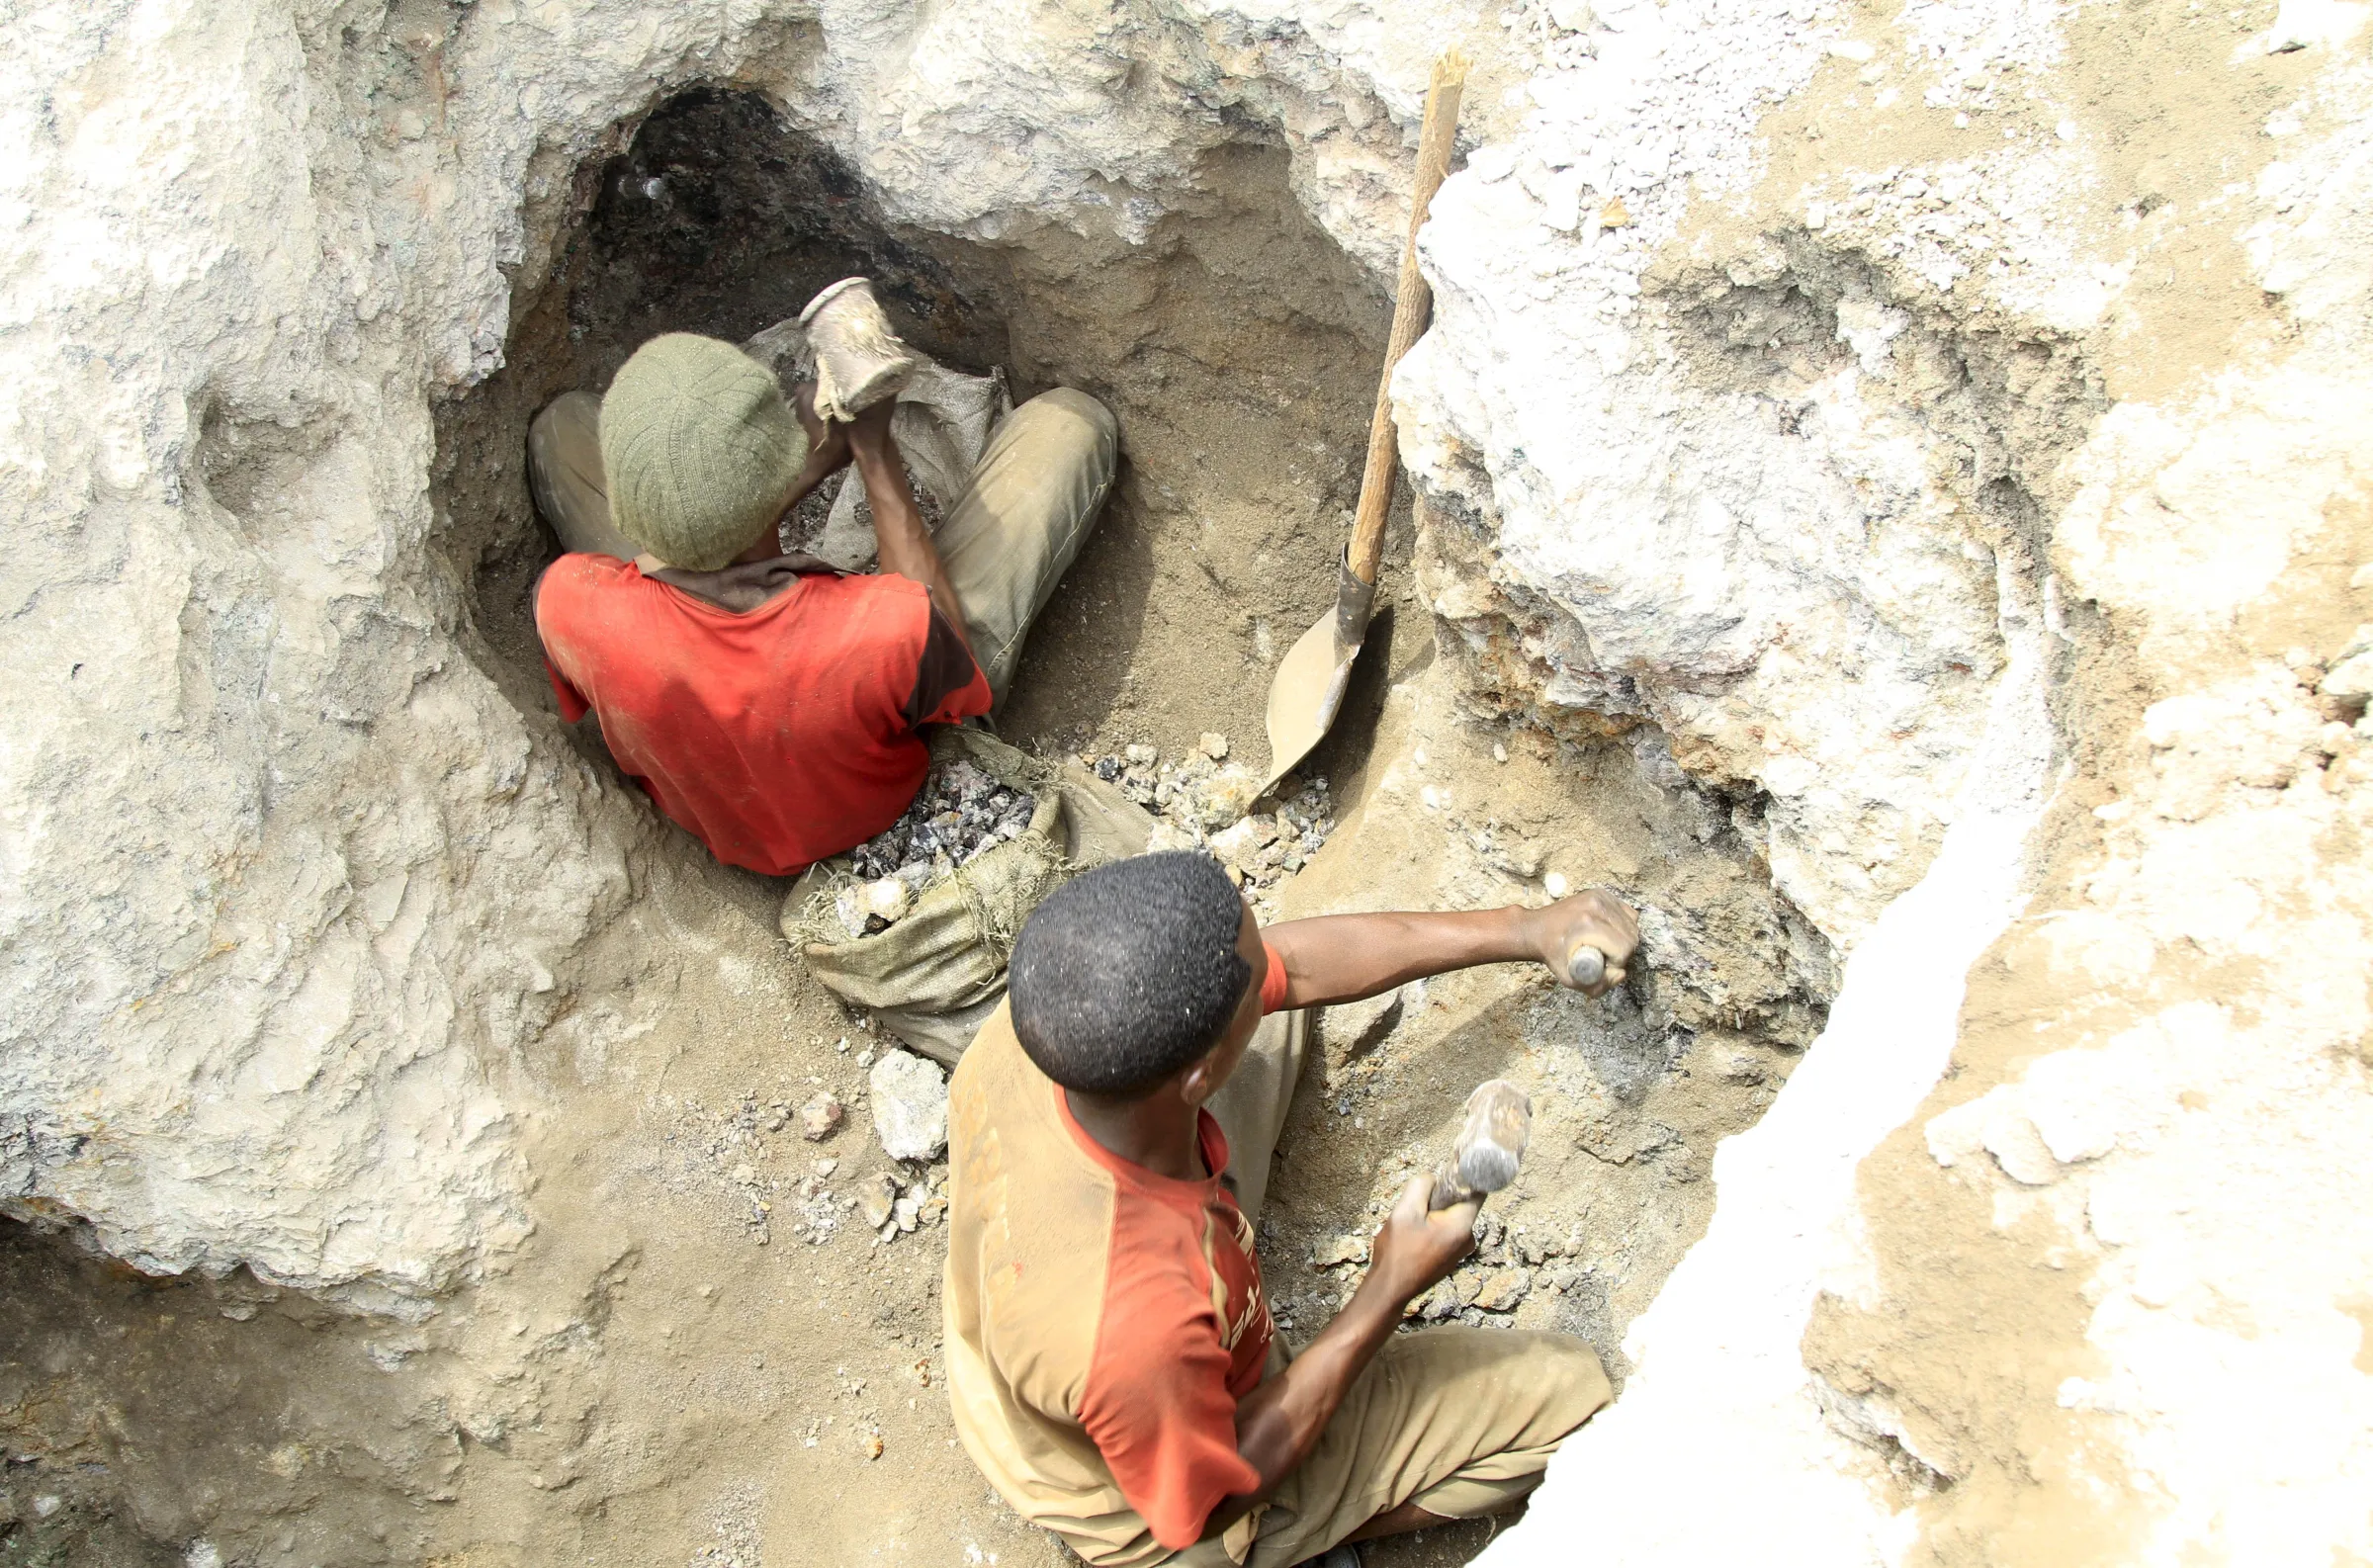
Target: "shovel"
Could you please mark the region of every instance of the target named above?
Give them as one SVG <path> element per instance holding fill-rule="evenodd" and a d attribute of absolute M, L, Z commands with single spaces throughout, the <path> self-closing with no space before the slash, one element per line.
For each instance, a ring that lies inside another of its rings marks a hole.
<path fill-rule="evenodd" d="M 1430 293 L 1417 264 L 1417 236 L 1450 162 L 1467 60 L 1453 49 L 1441 57 L 1434 68 L 1424 113 L 1409 228 L 1400 267 L 1396 303 L 1373 416 L 1352 538 L 1343 560 L 1336 607 L 1298 639 L 1281 662 L 1270 692 L 1267 715 L 1271 759 L 1265 791 L 1304 758 L 1334 723 L 1369 622 L 1385 527 L 1397 473 L 1397 442 L 1388 391 L 1395 366 L 1424 330 L 1430 313 Z"/>

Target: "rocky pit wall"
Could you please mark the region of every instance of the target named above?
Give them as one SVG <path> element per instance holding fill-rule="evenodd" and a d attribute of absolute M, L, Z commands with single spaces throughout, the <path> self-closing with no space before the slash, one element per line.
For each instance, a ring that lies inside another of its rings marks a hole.
<path fill-rule="evenodd" d="M 685 965 L 771 960 L 625 938 L 664 890 L 700 880 L 618 785 L 502 695 L 471 612 L 474 561 L 432 499 L 437 407 L 489 378 L 604 162 L 663 99 L 708 83 L 756 92 L 848 165 L 891 224 L 1021 253 L 1141 244 L 1227 144 L 1279 144 L 1302 207 L 1371 277 L 1387 277 L 1425 66 L 1446 43 L 1477 54 L 1465 151 L 1426 236 L 1438 323 L 1395 384 L 1405 454 L 1425 499 L 1416 569 L 1466 711 L 1610 755 L 1698 800 L 1846 962 L 1830 1025 L 1760 1124 L 1721 1146 L 1708 1234 L 1625 1340 L 1626 1397 L 1568 1448 L 1491 1562 L 1788 1560 L 2310 1563 L 2373 1556 L 2373 1190 L 2358 623 L 2373 619 L 2367 309 L 2373 142 L 2363 6 L 1669 4 L 1260 7 L 535 6 L 76 4 L 19 14 L 3 90 L 27 151 L 9 171 L 6 591 L 9 1046 L 0 1066 L 0 1201 L 153 1272 L 234 1270 L 399 1316 L 501 1264 L 538 1213 L 521 1131 L 552 1075 L 651 1026 Z M 1690 973 L 1687 909 L 1650 921 L 1652 963 Z M 1399 812 L 1458 817 L 1473 776 Z"/>

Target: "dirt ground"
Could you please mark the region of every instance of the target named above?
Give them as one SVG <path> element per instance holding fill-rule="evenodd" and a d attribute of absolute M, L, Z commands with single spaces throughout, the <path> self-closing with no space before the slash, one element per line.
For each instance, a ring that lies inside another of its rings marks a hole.
<path fill-rule="evenodd" d="M 538 1229 L 519 1256 L 416 1324 L 346 1316 L 252 1281 L 146 1280 L 51 1237 L 1 1226 L 0 1563 L 559 1565 L 1052 1564 L 1072 1559 L 1006 1510 L 955 1446 L 938 1355 L 938 1230 L 881 1243 L 852 1220 L 811 1244 L 793 1232 L 889 1168 L 863 1104 L 864 1064 L 880 1042 L 808 978 L 773 929 L 781 884 L 717 868 L 673 829 L 658 829 L 633 911 L 602 942 L 667 944 L 684 958 L 654 1026 L 605 1050 L 516 1064 Z M 1152 741 L 1174 756 L 1213 730 L 1255 750 L 1274 659 L 1328 604 L 1389 307 L 1290 200 L 1280 151 L 1247 146 L 1213 159 L 1202 195 L 1142 251 L 1119 255 L 1053 233 L 1000 251 L 885 231 L 852 184 L 750 100 L 704 96 L 664 110 L 612 167 L 561 275 L 520 316 L 504 374 L 445 415 L 438 485 L 487 671 L 548 735 L 560 733 L 539 674 L 524 589 L 553 548 L 528 505 L 519 463 L 526 416 L 561 389 L 602 385 L 641 336 L 676 326 L 746 337 L 847 272 L 871 273 L 916 342 L 966 370 L 1005 365 L 1021 394 L 1064 382 L 1104 396 L 1122 416 L 1125 469 L 1107 514 L 1034 634 L 1003 731 L 1048 752 Z M 1452 1315 L 1586 1334 L 1621 1377 L 1620 1335 L 1706 1224 L 1714 1144 L 1758 1116 L 1818 1024 L 1827 954 L 1773 898 L 1733 803 L 1669 782 L 1623 738 L 1578 750 L 1463 710 L 1411 583 L 1407 503 L 1386 560 L 1386 611 L 1337 732 L 1307 766 L 1334 783 L 1342 827 L 1281 899 L 1286 912 L 1544 900 L 1546 876 L 1616 885 L 1656 914 L 1658 969 L 1598 1003 L 1512 967 L 1448 978 L 1400 996 L 1394 1015 L 1323 1018 L 1261 1227 L 1265 1268 L 1290 1342 L 1309 1338 L 1358 1268 L 1312 1261 L 1365 1226 L 1401 1172 L 1438 1152 L 1474 1082 L 1507 1074 L 1536 1092 L 1536 1151 Z M 1495 1528 L 1478 1523 L 1368 1547 L 1374 1568 L 1468 1562 Z M 828 1089 L 851 1107 L 846 1125 L 815 1144 L 781 1113 Z M 606 767 L 589 724 L 569 740 Z"/>

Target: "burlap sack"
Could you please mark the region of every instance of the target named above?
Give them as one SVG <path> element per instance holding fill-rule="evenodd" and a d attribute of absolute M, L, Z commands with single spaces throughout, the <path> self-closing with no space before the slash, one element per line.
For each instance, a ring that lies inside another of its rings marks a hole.
<path fill-rule="evenodd" d="M 931 743 L 934 764 L 962 757 L 1000 782 L 1031 794 L 1036 804 L 1028 828 L 1016 838 L 994 846 L 921 894 L 909 914 L 880 933 L 850 938 L 833 907 L 837 893 L 855 882 L 848 860 L 839 856 L 811 867 L 795 884 L 782 910 L 781 927 L 825 986 L 923 1052 L 951 1067 L 1005 994 L 1007 962 L 1022 923 L 1040 901 L 1080 870 L 1143 851 L 1153 827 L 1152 816 L 1075 761 L 1057 767 L 1029 756 L 977 729 L 951 728 L 938 732 Z"/>

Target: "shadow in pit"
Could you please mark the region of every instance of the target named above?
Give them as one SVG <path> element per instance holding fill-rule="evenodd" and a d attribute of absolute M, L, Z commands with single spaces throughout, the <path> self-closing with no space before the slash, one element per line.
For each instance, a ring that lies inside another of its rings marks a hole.
<path fill-rule="evenodd" d="M 194 1275 L 150 1276 L 84 1246 L 73 1229 L 44 1229 L 0 1217 L 0 1564 L 105 1565 L 109 1568 L 171 1568 L 192 1561 L 251 1561 L 254 1543 L 276 1541 L 286 1560 L 369 1564 L 418 1560 L 425 1475 L 440 1456 L 409 1382 L 362 1359 L 372 1324 L 261 1283 L 243 1269 L 218 1281 Z"/>

